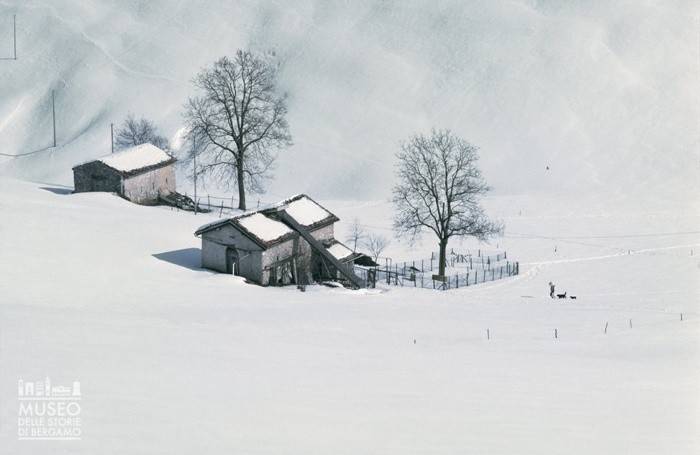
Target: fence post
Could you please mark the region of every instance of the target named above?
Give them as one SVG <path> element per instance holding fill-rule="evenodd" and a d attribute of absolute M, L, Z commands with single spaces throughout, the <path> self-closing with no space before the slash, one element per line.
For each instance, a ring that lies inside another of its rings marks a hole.
<path fill-rule="evenodd" d="M 425 272 L 424 271 L 424 261 L 422 258 L 421 263 L 421 273 Z"/>

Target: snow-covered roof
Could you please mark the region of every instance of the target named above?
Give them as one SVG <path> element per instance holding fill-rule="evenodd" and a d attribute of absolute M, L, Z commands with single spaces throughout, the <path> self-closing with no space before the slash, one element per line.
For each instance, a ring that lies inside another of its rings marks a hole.
<path fill-rule="evenodd" d="M 275 240 L 293 232 L 290 228 L 281 222 L 271 219 L 260 213 L 257 212 L 249 215 L 243 215 L 233 220 L 235 222 L 247 230 L 251 234 L 263 241 L 268 242 Z"/>
<path fill-rule="evenodd" d="M 146 143 L 117 152 L 89 162 L 98 161 L 122 173 L 131 173 L 143 169 L 174 161 L 173 157 L 161 149 L 149 143 Z"/>
<path fill-rule="evenodd" d="M 305 227 L 308 227 L 320 224 L 326 224 L 338 221 L 337 217 L 305 194 L 300 194 L 284 200 L 273 206 L 261 211 L 266 214 L 273 214 L 283 208 L 296 222 Z"/>
<path fill-rule="evenodd" d="M 354 254 L 354 252 L 346 246 L 340 242 L 336 242 L 326 249 L 337 259 L 341 260 L 346 258 Z"/>
<path fill-rule="evenodd" d="M 228 218 L 211 222 L 199 227 L 195 233 L 198 236 L 204 233 L 221 227 L 227 225 L 232 225 L 242 232 L 262 247 L 266 248 L 293 233 L 294 231 L 285 224 L 281 222 L 266 216 L 260 212 L 249 212 L 233 218 Z"/>
<path fill-rule="evenodd" d="M 112 168 L 122 172 L 131 172 L 143 168 L 157 165 L 166 162 L 171 161 L 173 157 L 161 149 L 149 143 L 146 143 L 126 149 L 122 151 L 98 159 L 103 163 Z"/>
<path fill-rule="evenodd" d="M 303 225 L 308 226 L 323 220 L 331 216 L 331 213 L 326 210 L 306 196 L 302 196 L 302 197 L 291 202 L 286 207 L 285 211 L 300 224 Z"/>
<path fill-rule="evenodd" d="M 300 194 L 265 209 L 240 215 L 236 217 L 219 220 L 203 225 L 194 233 L 197 236 L 228 224 L 234 226 L 262 247 L 267 248 L 273 244 L 286 239 L 296 231 L 280 220 L 277 214 L 278 210 L 283 209 L 302 226 L 313 229 L 338 221 L 337 217 L 318 204 L 306 195 Z M 334 244 L 334 256 L 341 260 L 348 257 L 354 253 L 343 245 Z"/>
<path fill-rule="evenodd" d="M 230 223 L 233 219 L 227 218 L 225 219 L 221 219 L 210 222 L 200 226 L 196 231 L 194 235 L 198 235 L 202 233 L 216 228 L 223 225 Z"/>

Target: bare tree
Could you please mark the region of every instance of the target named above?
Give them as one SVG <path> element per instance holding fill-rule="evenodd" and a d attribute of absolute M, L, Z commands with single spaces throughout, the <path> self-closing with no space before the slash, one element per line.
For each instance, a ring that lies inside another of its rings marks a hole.
<path fill-rule="evenodd" d="M 502 224 L 488 219 L 479 203 L 480 198 L 490 190 L 477 166 L 478 154 L 476 148 L 464 140 L 455 136 L 448 130 L 433 130 L 430 135 L 416 135 L 403 144 L 396 156 L 398 160 L 397 171 L 398 184 L 393 188 L 393 201 L 395 208 L 394 227 L 398 234 L 408 236 L 413 242 L 423 230 L 433 231 L 439 242 L 439 275 L 445 275 L 446 252 L 449 239 L 456 236 L 473 236 L 480 240 L 485 240 L 502 232 Z"/>
<path fill-rule="evenodd" d="M 386 237 L 382 235 L 373 233 L 368 235 L 364 243 L 365 246 L 372 256 L 372 257 L 376 264 L 378 259 L 381 254 L 390 244 L 390 240 Z"/>
<path fill-rule="evenodd" d="M 120 127 L 116 131 L 115 145 L 117 149 L 122 149 L 147 143 L 150 143 L 164 150 L 169 150 L 169 143 L 168 139 L 161 135 L 153 122 L 143 117 L 139 119 L 135 118 L 133 114 L 129 114 Z"/>
<path fill-rule="evenodd" d="M 201 96 L 190 98 L 187 103 L 184 116 L 190 130 L 204 137 L 212 146 L 199 156 L 202 170 L 228 185 L 235 183 L 238 187 L 240 209 L 246 210 L 246 188 L 256 192 L 263 192 L 263 180 L 268 177 L 278 149 L 292 145 L 286 116 L 287 112 L 286 95 L 278 93 L 277 86 L 278 67 L 271 59 L 246 51 L 238 50 L 234 58 L 223 57 L 197 75 L 193 82 L 201 92 Z"/>
<path fill-rule="evenodd" d="M 349 243 L 352 243 L 353 247 L 353 252 L 357 251 L 357 246 L 365 239 L 366 233 L 360 224 L 359 219 L 355 218 L 348 234 L 345 240 Z"/>

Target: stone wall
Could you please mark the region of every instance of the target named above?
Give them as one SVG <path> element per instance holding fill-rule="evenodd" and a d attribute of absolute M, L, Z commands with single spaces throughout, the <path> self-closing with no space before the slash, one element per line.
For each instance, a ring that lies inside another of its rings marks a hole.
<path fill-rule="evenodd" d="M 73 168 L 74 180 L 74 192 L 113 192 L 121 195 L 122 187 L 122 179 L 120 174 L 111 168 L 98 161 L 93 161 Z"/>
<path fill-rule="evenodd" d="M 276 263 L 292 257 L 295 251 L 297 251 L 297 275 L 306 275 L 303 281 L 310 283 L 313 277 L 312 265 L 314 256 L 310 245 L 300 235 L 294 238 L 273 246 L 262 253 L 262 277 L 261 284 L 268 285 L 270 277 L 270 267 Z M 312 236 L 321 241 L 333 239 L 333 224 L 310 231 Z"/>
<path fill-rule="evenodd" d="M 165 195 L 176 191 L 176 186 L 174 164 L 154 169 L 150 171 L 125 178 L 123 186 L 123 196 L 133 202 L 140 204 L 154 204 L 158 202 L 159 195 Z"/>
<path fill-rule="evenodd" d="M 262 283 L 261 249 L 258 245 L 230 225 L 227 224 L 217 229 L 202 234 L 202 267 L 218 271 L 223 273 L 227 273 L 227 260 L 226 256 L 228 247 L 235 248 L 239 258 L 239 269 L 238 274 L 252 281 Z"/>
<path fill-rule="evenodd" d="M 298 235 L 283 242 L 274 245 L 264 251 L 255 243 L 231 225 L 226 224 L 219 228 L 202 234 L 202 267 L 218 271 L 227 274 L 227 250 L 234 247 L 239 257 L 239 265 L 238 274 L 254 282 L 264 285 L 268 285 L 270 280 L 270 270 L 278 263 L 290 259 L 296 255 L 297 269 L 298 278 L 303 276 L 303 282 L 310 283 L 312 279 L 312 260 L 314 256 L 310 245 Z M 333 224 L 311 231 L 312 235 L 320 241 L 333 239 Z"/>

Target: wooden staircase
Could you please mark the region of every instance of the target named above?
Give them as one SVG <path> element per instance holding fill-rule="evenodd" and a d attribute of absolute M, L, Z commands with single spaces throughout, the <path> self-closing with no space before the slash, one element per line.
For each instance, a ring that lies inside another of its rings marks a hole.
<path fill-rule="evenodd" d="M 182 210 L 191 211 L 195 211 L 195 204 L 191 197 L 175 192 L 173 192 L 166 195 L 160 195 L 159 200 L 162 204 L 167 205 L 178 208 Z M 197 212 L 207 213 L 211 211 L 208 209 L 203 209 L 200 204 L 197 207 Z"/>

